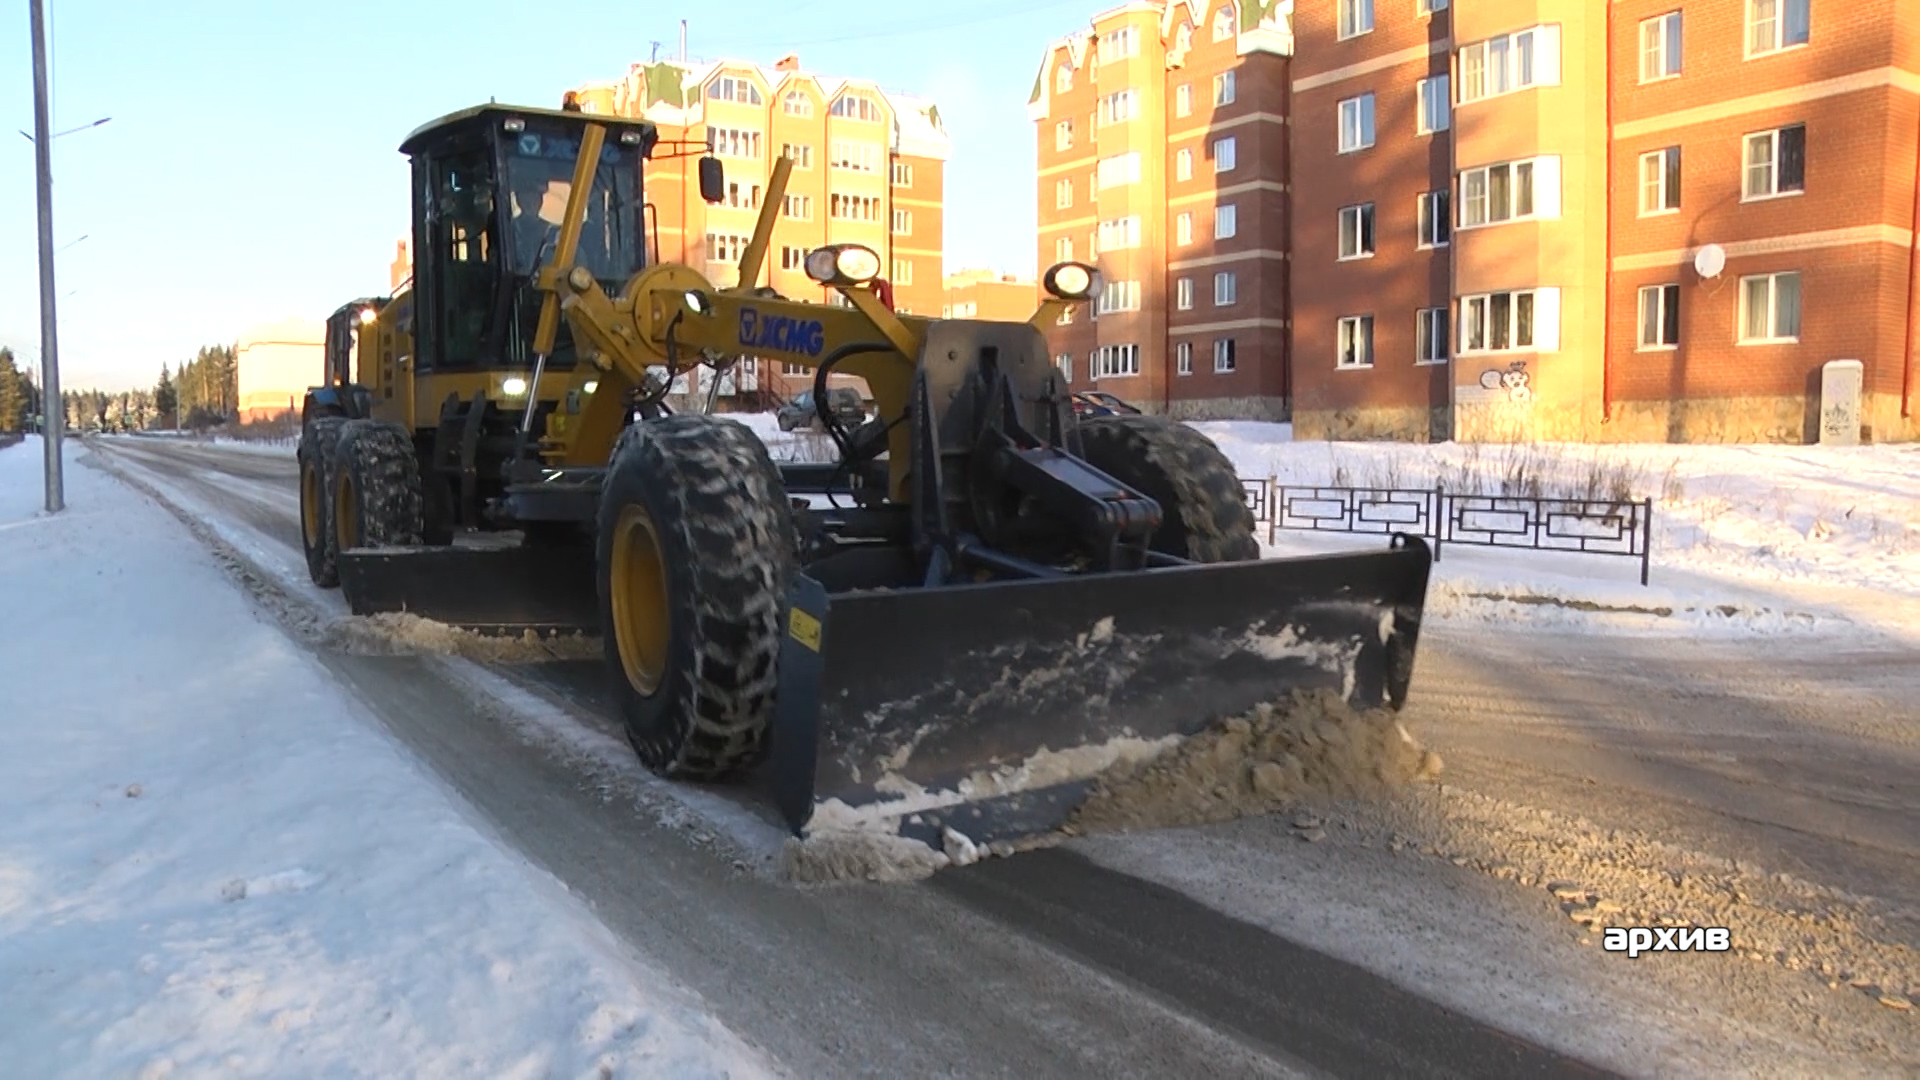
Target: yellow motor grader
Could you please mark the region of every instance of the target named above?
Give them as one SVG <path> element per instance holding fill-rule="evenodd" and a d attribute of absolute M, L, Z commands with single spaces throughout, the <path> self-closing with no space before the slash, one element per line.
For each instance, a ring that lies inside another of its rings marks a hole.
<path fill-rule="evenodd" d="M 600 634 L 614 699 L 638 756 L 664 775 L 713 780 L 765 766 L 781 813 L 797 834 L 825 801 L 897 811 L 898 831 L 937 843 L 949 825 L 978 842 L 1054 827 L 1084 799 L 1090 777 L 1062 774 L 1040 790 L 973 800 L 968 778 L 1116 738 L 1181 736 L 1297 689 L 1335 688 L 1360 707 L 1404 702 L 1426 593 L 1430 552 L 1416 536 L 1340 555 L 1260 560 L 1249 510 L 1229 460 L 1195 429 L 1151 415 L 1078 419 L 1040 330 L 1099 289 L 1095 267 L 1065 262 L 1043 275 L 1047 297 L 1028 322 L 917 318 L 890 309 L 874 250 L 845 243 L 808 252 L 805 273 L 848 305 L 799 302 L 757 285 L 792 163 L 779 159 L 735 285 L 720 287 L 694 268 L 649 257 L 644 181 L 650 160 L 695 156 L 641 121 L 489 103 L 425 124 L 401 144 L 412 165 L 414 278 L 395 295 L 353 301 L 329 318 L 325 383 L 307 392 L 299 454 L 304 545 L 314 581 L 342 588 L 356 615 L 401 611 L 484 632 L 562 629 Z M 744 355 L 809 368 L 836 461 L 778 464 L 751 428 L 710 412 L 674 412 L 667 399 L 676 379 Z M 865 380 L 878 415 L 851 430 L 825 407 L 834 373 Z M 703 153 L 695 171 L 704 200 L 721 201 L 721 162 Z"/>

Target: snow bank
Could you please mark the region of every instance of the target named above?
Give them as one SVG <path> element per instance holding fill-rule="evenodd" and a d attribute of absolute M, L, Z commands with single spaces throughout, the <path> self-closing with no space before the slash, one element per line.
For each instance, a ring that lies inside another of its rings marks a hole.
<path fill-rule="evenodd" d="M 29 619 L 0 638 L 0 740 L 0 969 L 0 1056 L 18 1076 L 327 1073 L 371 1075 L 765 1075 L 771 1068 L 665 976 L 631 954 L 555 881 L 496 844 L 296 646 L 259 618 L 206 554 L 163 512 L 94 469 L 68 465 L 66 513 L 41 515 L 38 441 L 0 453 L 0 595 Z"/>

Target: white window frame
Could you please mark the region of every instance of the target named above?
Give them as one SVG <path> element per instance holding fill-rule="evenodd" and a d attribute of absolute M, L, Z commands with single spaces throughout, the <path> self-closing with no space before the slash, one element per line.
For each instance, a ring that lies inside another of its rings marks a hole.
<path fill-rule="evenodd" d="M 1073 120 L 1069 118 L 1056 122 L 1055 129 L 1056 136 L 1055 141 L 1055 151 L 1064 151 L 1073 148 Z"/>
<path fill-rule="evenodd" d="M 1062 263 L 1074 261 L 1074 247 L 1073 240 L 1070 236 L 1057 238 L 1055 244 L 1055 263 Z"/>
<path fill-rule="evenodd" d="M 1449 246 L 1452 228 L 1451 205 L 1451 191 L 1446 189 L 1420 193 L 1418 197 L 1416 214 L 1417 238 L 1416 249 L 1429 249 Z"/>
<path fill-rule="evenodd" d="M 1462 170 L 1459 175 L 1458 188 L 1455 198 L 1457 231 L 1492 227 L 1518 221 L 1559 218 L 1561 211 L 1561 172 L 1559 156 L 1544 156 L 1536 158 L 1494 163 Z M 1504 205 L 1495 206 L 1498 175 L 1506 175 Z M 1485 215 L 1483 220 L 1471 220 L 1476 204 L 1474 192 L 1477 186 Z M 1530 205 L 1522 212 L 1523 190 Z"/>
<path fill-rule="evenodd" d="M 1338 153 L 1351 153 L 1370 148 L 1375 144 L 1375 100 L 1372 91 L 1339 101 Z"/>
<path fill-rule="evenodd" d="M 1664 283 L 1639 288 L 1636 311 L 1637 323 L 1637 352 L 1674 351 L 1679 345 L 1679 283 Z M 1672 324 L 1673 340 L 1665 340 L 1670 320 Z"/>
<path fill-rule="evenodd" d="M 1659 216 L 1678 213 L 1681 205 L 1681 193 L 1677 175 L 1682 167 L 1681 148 L 1676 145 L 1641 154 L 1638 160 L 1639 217 Z"/>
<path fill-rule="evenodd" d="M 811 196 L 803 194 L 787 194 L 784 198 L 783 215 L 785 219 L 800 222 L 809 222 L 814 220 Z"/>
<path fill-rule="evenodd" d="M 805 247 L 786 245 L 781 247 L 781 269 L 789 271 L 804 269 L 805 257 L 808 251 Z"/>
<path fill-rule="evenodd" d="M 1806 46 L 1810 43 L 1811 0 L 1745 0 L 1743 18 L 1743 42 L 1745 60 L 1774 55 Z M 1788 40 L 1788 14 L 1796 10 L 1799 16 L 1800 32 L 1806 36 L 1798 40 Z M 1760 13 L 1763 8 L 1770 9 L 1771 15 L 1763 18 Z M 1756 47 L 1756 42 L 1764 32 L 1766 39 Z"/>
<path fill-rule="evenodd" d="M 1142 218 L 1136 214 L 1128 217 L 1109 219 L 1099 222 L 1097 243 L 1100 251 L 1106 252 L 1139 248 L 1142 241 Z"/>
<path fill-rule="evenodd" d="M 892 260 L 892 276 L 889 280 L 891 285 L 904 286 L 911 286 L 913 282 L 913 263 L 911 259 L 903 259 L 897 258 Z"/>
<path fill-rule="evenodd" d="M 813 102 L 810 96 L 801 90 L 792 90 L 783 95 L 782 106 L 784 115 L 810 119 L 814 114 Z"/>
<path fill-rule="evenodd" d="M 1098 119 L 1101 127 L 1131 122 L 1139 117 L 1141 96 L 1138 91 L 1132 88 L 1127 88 L 1105 96 L 1100 100 Z"/>
<path fill-rule="evenodd" d="M 793 170 L 811 170 L 813 166 L 812 144 L 792 144 L 782 145 L 782 155 L 793 161 Z"/>
<path fill-rule="evenodd" d="M 1194 297 L 1193 278 L 1183 277 L 1176 281 L 1176 310 L 1184 311 L 1193 309 L 1194 304 Z"/>
<path fill-rule="evenodd" d="M 1682 11 L 1676 10 L 1643 20 L 1639 24 L 1639 83 L 1646 84 L 1676 78 L 1682 74 L 1683 58 L 1683 32 Z"/>
<path fill-rule="evenodd" d="M 1337 322 L 1336 345 L 1336 370 L 1365 370 L 1374 367 L 1374 340 L 1373 327 L 1374 319 L 1372 315 L 1341 316 Z"/>
<path fill-rule="evenodd" d="M 1182 212 L 1176 218 L 1176 245 L 1190 245 L 1193 241 L 1191 212 Z"/>
<path fill-rule="evenodd" d="M 1229 5 L 1217 10 L 1211 29 L 1213 42 L 1218 42 L 1228 40 L 1234 37 L 1235 31 L 1233 6 Z"/>
<path fill-rule="evenodd" d="M 1137 280 L 1130 281 L 1111 281 L 1106 284 L 1101 294 L 1096 297 L 1094 305 L 1094 314 L 1098 316 L 1119 313 L 1138 311 L 1141 305 L 1141 283 Z"/>
<path fill-rule="evenodd" d="M 1237 167 L 1237 139 L 1231 135 L 1212 141 L 1212 157 L 1215 174 L 1231 171 Z"/>
<path fill-rule="evenodd" d="M 1214 306 L 1219 307 L 1232 306 L 1237 303 L 1237 271 L 1219 271 L 1214 275 Z"/>
<path fill-rule="evenodd" d="M 1374 257 L 1377 245 L 1377 238 L 1375 234 L 1375 208 L 1373 203 L 1351 205 L 1340 208 L 1337 247 L 1337 261 L 1347 261 Z"/>
<path fill-rule="evenodd" d="M 913 187 L 913 167 L 911 163 L 899 162 L 893 162 L 891 169 L 891 187 Z"/>
<path fill-rule="evenodd" d="M 1191 84 L 1183 83 L 1176 88 L 1175 109 L 1175 117 L 1186 117 L 1191 115 Z"/>
<path fill-rule="evenodd" d="M 1175 345 L 1176 367 L 1176 375 L 1181 376 L 1188 376 L 1193 375 L 1192 342 L 1180 342 Z"/>
<path fill-rule="evenodd" d="M 1103 346 L 1095 349 L 1091 357 L 1092 369 L 1096 380 L 1100 378 L 1136 376 L 1140 374 L 1140 348 L 1138 344 L 1129 343 Z"/>
<path fill-rule="evenodd" d="M 1806 123 L 1795 123 L 1764 131 L 1749 133 L 1743 136 L 1741 145 L 1742 201 L 1747 202 L 1803 195 L 1806 189 Z M 1800 167 L 1799 188 L 1781 189 L 1782 147 L 1785 132 L 1796 129 L 1800 131 Z M 1755 166 L 1753 158 L 1754 148 L 1763 144 L 1767 147 L 1768 161 L 1764 166 Z M 1754 190 L 1755 167 L 1766 169 L 1766 190 Z"/>
<path fill-rule="evenodd" d="M 715 156 L 736 158 L 744 160 L 759 160 L 761 156 L 761 132 L 757 130 L 721 127 L 709 128 L 709 143 Z"/>
<path fill-rule="evenodd" d="M 1071 208 L 1074 204 L 1074 197 L 1073 182 L 1071 177 L 1056 179 L 1055 203 L 1056 209 L 1064 209 Z"/>
<path fill-rule="evenodd" d="M 1138 150 L 1101 159 L 1096 167 L 1097 187 L 1102 191 L 1112 188 L 1138 183 L 1141 178 L 1141 156 Z"/>
<path fill-rule="evenodd" d="M 1135 26 L 1125 26 L 1101 35 L 1098 41 L 1098 60 L 1102 63 L 1108 63 L 1137 56 L 1139 51 L 1139 33 Z"/>
<path fill-rule="evenodd" d="M 1237 371 L 1236 342 L 1234 338 L 1216 338 L 1213 343 L 1214 374 L 1229 374 Z"/>
<path fill-rule="evenodd" d="M 1056 69 L 1056 93 L 1065 93 L 1071 90 L 1073 86 L 1073 69 L 1070 63 L 1063 63 Z"/>
<path fill-rule="evenodd" d="M 1561 28 L 1556 23 L 1531 27 L 1461 47 L 1457 53 L 1458 74 L 1457 104 L 1461 105 L 1545 86 L 1557 86 L 1560 82 L 1560 64 Z"/>
<path fill-rule="evenodd" d="M 913 230 L 912 210 L 906 209 L 894 208 L 891 215 L 891 232 L 896 235 L 904 235 L 911 234 Z"/>
<path fill-rule="evenodd" d="M 1415 366 L 1441 365 L 1448 362 L 1450 341 L 1448 324 L 1449 309 L 1445 306 L 1418 309 L 1416 313 Z"/>
<path fill-rule="evenodd" d="M 1193 174 L 1192 165 L 1192 152 L 1190 148 L 1181 148 L 1176 153 L 1176 181 L 1186 181 L 1191 179 Z"/>
<path fill-rule="evenodd" d="M 1441 10 L 1446 10 L 1449 6 L 1449 0 L 1416 0 L 1416 11 L 1419 16 L 1429 16 Z"/>
<path fill-rule="evenodd" d="M 1336 0 L 1336 20 L 1337 40 L 1346 40 L 1372 32 L 1375 25 L 1373 0 Z"/>
<path fill-rule="evenodd" d="M 833 140 L 831 146 L 832 159 L 830 165 L 833 170 L 866 173 L 878 173 L 880 146 L 875 143 L 852 140 Z"/>
<path fill-rule="evenodd" d="M 1737 341 L 1743 345 L 1760 345 L 1797 343 L 1804 319 L 1804 293 L 1802 275 L 1797 271 L 1779 271 L 1771 273 L 1741 276 L 1738 304 Z M 1766 285 L 1768 336 L 1748 336 L 1750 285 L 1762 282 Z M 1794 296 L 1793 326 L 1787 334 L 1780 333 L 1782 312 L 1779 301 L 1781 286 L 1785 279 L 1791 279 Z"/>
<path fill-rule="evenodd" d="M 1419 80 L 1417 84 L 1418 106 L 1416 121 L 1416 134 L 1425 135 L 1448 130 L 1450 126 L 1451 103 L 1450 94 L 1450 77 L 1446 73 Z"/>
<path fill-rule="evenodd" d="M 1557 352 L 1559 347 L 1560 293 L 1558 287 L 1539 287 L 1530 289 L 1508 290 L 1460 297 L 1456 311 L 1456 356 Z M 1523 307 L 1530 315 L 1525 329 L 1527 340 L 1521 343 Z M 1495 326 L 1495 318 L 1503 318 L 1504 326 Z M 1493 343 L 1503 337 L 1505 344 Z"/>
<path fill-rule="evenodd" d="M 1214 105 L 1218 107 L 1233 104 L 1236 99 L 1236 74 L 1232 69 L 1219 73 L 1214 78 Z"/>
<path fill-rule="evenodd" d="M 1233 203 L 1226 203 L 1215 206 L 1215 239 L 1220 240 L 1232 238 L 1237 235 L 1237 206 Z"/>

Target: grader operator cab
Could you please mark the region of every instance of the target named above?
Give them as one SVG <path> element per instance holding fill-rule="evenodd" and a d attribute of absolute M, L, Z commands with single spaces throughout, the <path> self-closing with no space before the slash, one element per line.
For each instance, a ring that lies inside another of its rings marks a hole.
<path fill-rule="evenodd" d="M 613 696 L 635 750 L 665 775 L 714 780 L 765 765 L 779 810 L 796 834 L 826 802 L 878 808 L 900 833 L 937 843 L 948 826 L 978 842 L 1054 828 L 1084 800 L 1091 778 L 1056 755 L 1120 738 L 1179 737 L 1297 689 L 1332 688 L 1360 707 L 1404 702 L 1425 598 L 1430 552 L 1417 537 L 1342 555 L 1260 560 L 1249 510 L 1228 459 L 1198 431 L 1151 415 L 1077 416 L 1041 331 L 1100 288 L 1094 267 L 1066 262 L 1045 274 L 1046 299 L 1029 322 L 922 319 L 890 309 L 877 253 L 856 245 L 823 246 L 805 257 L 806 277 L 844 297 L 847 307 L 789 300 L 760 282 L 792 162 L 778 158 L 736 284 L 717 285 L 693 267 L 648 258 L 644 181 L 719 201 L 720 163 L 664 146 L 646 122 L 488 104 L 438 120 L 409 135 L 417 279 L 393 296 L 346 304 L 330 321 L 326 384 L 308 392 L 299 453 L 306 551 L 315 582 L 341 585 L 355 614 L 403 611 L 481 631 L 565 628 L 600 635 Z M 877 416 L 852 430 L 823 407 L 820 420 L 840 452 L 831 464 L 777 463 L 750 428 L 717 415 L 672 413 L 665 396 L 675 377 L 743 355 L 812 368 L 817 403 L 834 371 L 865 379 Z M 991 775 L 1021 768 L 1055 751 L 1045 787 L 987 798 Z"/>

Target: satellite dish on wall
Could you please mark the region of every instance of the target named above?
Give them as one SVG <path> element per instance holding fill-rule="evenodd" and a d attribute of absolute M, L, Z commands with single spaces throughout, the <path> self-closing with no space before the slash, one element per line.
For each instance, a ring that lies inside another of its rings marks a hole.
<path fill-rule="evenodd" d="M 1694 261 L 1694 267 L 1701 277 L 1711 279 L 1719 275 L 1725 266 L 1726 258 L 1724 249 L 1719 244 L 1707 244 L 1697 252 Z"/>

